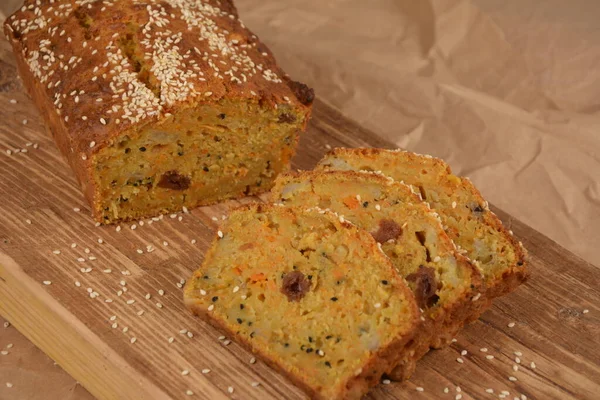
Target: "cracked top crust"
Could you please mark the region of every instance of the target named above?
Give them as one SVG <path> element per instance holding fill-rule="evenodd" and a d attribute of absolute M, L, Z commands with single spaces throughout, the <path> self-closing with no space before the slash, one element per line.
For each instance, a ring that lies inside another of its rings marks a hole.
<path fill-rule="evenodd" d="M 23 7 L 5 21 L 5 33 L 15 49 L 20 52 L 31 73 L 42 87 L 70 137 L 71 149 L 88 157 L 105 143 L 132 126 L 141 126 L 167 118 L 176 109 L 188 107 L 201 102 L 217 102 L 222 99 L 236 99 L 254 101 L 269 107 L 285 104 L 298 109 L 308 109 L 314 97 L 312 89 L 287 77 L 277 65 L 270 51 L 241 21 L 232 2 L 228 0 L 119 0 L 26 0 Z"/>

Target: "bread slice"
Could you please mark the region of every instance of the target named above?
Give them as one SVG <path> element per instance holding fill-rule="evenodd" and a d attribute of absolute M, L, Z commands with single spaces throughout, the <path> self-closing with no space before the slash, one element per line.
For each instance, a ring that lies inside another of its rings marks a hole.
<path fill-rule="evenodd" d="M 406 355 L 403 350 L 419 325 L 419 311 L 411 292 L 370 235 L 327 211 L 296 209 L 278 206 L 252 204 L 235 209 L 225 222 L 200 268 L 188 281 L 184 290 L 185 303 L 195 313 L 228 332 L 263 358 L 266 362 L 282 371 L 317 399 L 359 399 Z"/>
<path fill-rule="evenodd" d="M 346 171 L 318 172 L 309 171 L 300 173 L 286 174 L 278 177 L 272 190 L 272 200 L 288 206 L 328 208 L 372 234 L 399 273 L 404 277 L 413 291 L 418 305 L 423 311 L 425 322 L 411 346 L 414 357 L 409 363 L 400 366 L 391 377 L 398 379 L 407 379 L 414 369 L 415 364 L 431 347 L 440 347 L 450 342 L 467 320 L 476 319 L 487 305 L 479 300 L 481 296 L 481 274 L 469 260 L 457 252 L 455 247 L 444 231 L 437 215 L 412 192 L 410 187 L 378 174 Z"/>
<path fill-rule="evenodd" d="M 327 170 L 360 170 L 379 171 L 418 190 L 422 197 L 440 216 L 445 229 L 449 236 L 464 253 L 480 267 L 484 275 L 486 287 L 486 296 L 491 299 L 511 292 L 527 279 L 528 275 L 525 263 L 526 252 L 521 243 L 514 238 L 511 232 L 504 228 L 498 217 L 489 209 L 488 204 L 468 178 L 459 177 L 453 174 L 449 166 L 443 160 L 429 156 L 398 150 L 368 149 L 370 148 L 354 149 L 337 148 L 326 155 L 319 163 L 316 169 Z"/>

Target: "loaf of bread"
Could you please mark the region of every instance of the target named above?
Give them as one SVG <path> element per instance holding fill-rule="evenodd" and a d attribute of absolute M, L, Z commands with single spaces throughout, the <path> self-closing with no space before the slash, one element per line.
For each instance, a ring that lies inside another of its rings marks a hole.
<path fill-rule="evenodd" d="M 231 0 L 95 1 L 42 1 L 26 0 L 25 5 L 5 21 L 5 32 L 13 47 L 22 78 L 56 142 L 77 176 L 96 220 L 104 224 L 213 203 L 220 200 L 269 190 L 275 176 L 287 168 L 298 139 L 308 120 L 314 94 L 307 86 L 289 79 L 277 65 L 270 51 L 242 23 Z"/>
<path fill-rule="evenodd" d="M 316 169 L 327 170 L 358 170 L 379 171 L 397 180 L 412 186 L 440 217 L 448 235 L 459 247 L 483 272 L 486 286 L 486 297 L 490 299 L 509 293 L 526 280 L 528 274 L 525 263 L 526 252 L 523 247 L 502 224 L 498 218 L 489 208 L 487 203 L 469 179 L 456 176 L 444 161 L 434 157 L 398 150 L 364 149 L 352 149 L 338 148 L 326 155 L 319 163 Z"/>
<path fill-rule="evenodd" d="M 221 228 L 202 265 L 188 281 L 184 289 L 184 300 L 190 309 L 248 346 L 268 363 L 286 374 L 315 399 L 359 399 L 403 358 L 407 356 L 403 350 L 418 326 L 420 313 L 410 291 L 369 233 L 358 229 L 341 218 L 326 211 L 252 204 L 234 210 Z"/>
<path fill-rule="evenodd" d="M 432 347 L 440 347 L 450 342 L 467 320 L 476 319 L 487 306 L 481 299 L 481 273 L 468 259 L 457 253 L 455 246 L 443 230 L 438 216 L 411 191 L 410 187 L 378 174 L 347 171 L 336 171 L 326 172 L 309 171 L 298 173 L 280 175 L 272 191 L 272 201 L 295 207 L 320 207 L 332 210 L 357 226 L 372 234 L 401 276 L 405 278 L 412 290 L 425 319 L 424 323 L 409 348 L 413 356 L 406 364 L 400 364 L 391 376 L 395 379 L 407 379 L 413 371 L 417 361 Z"/>

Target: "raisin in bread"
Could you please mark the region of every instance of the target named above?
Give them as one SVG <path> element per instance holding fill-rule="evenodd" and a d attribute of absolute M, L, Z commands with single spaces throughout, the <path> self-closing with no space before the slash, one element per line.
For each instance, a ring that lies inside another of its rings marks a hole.
<path fill-rule="evenodd" d="M 330 209 L 356 225 L 372 234 L 399 273 L 405 278 L 414 293 L 417 303 L 423 312 L 425 322 L 411 346 L 414 357 L 409 363 L 399 366 L 392 376 L 396 379 L 408 379 L 417 361 L 432 347 L 440 347 L 450 342 L 466 321 L 477 318 L 487 305 L 481 301 L 481 274 L 471 262 L 457 252 L 455 247 L 444 231 L 437 215 L 414 194 L 408 186 L 381 175 L 348 171 L 317 172 L 308 171 L 303 173 L 284 174 L 277 179 L 271 193 L 271 200 L 288 206 L 301 207 L 318 207 Z"/>
<path fill-rule="evenodd" d="M 528 273 L 525 263 L 526 252 L 522 245 L 512 236 L 512 232 L 506 230 L 497 216 L 489 209 L 488 204 L 468 178 L 459 177 L 453 174 L 450 168 L 443 160 L 429 156 L 398 150 L 368 149 L 352 149 L 338 148 L 326 155 L 319 163 L 316 169 L 327 170 L 362 170 L 379 171 L 397 180 L 413 186 L 421 196 L 440 216 L 445 229 L 449 236 L 459 247 L 483 271 L 486 287 L 486 297 L 493 298 L 506 294 L 514 290 L 527 279 Z"/>
<path fill-rule="evenodd" d="M 269 189 L 275 176 L 287 168 L 296 146 L 298 134 L 306 127 L 314 94 L 310 88 L 289 79 L 279 67 L 270 51 L 242 23 L 231 0 L 165 1 L 52 1 L 26 0 L 24 6 L 5 21 L 4 27 L 15 54 L 21 76 L 58 146 L 76 174 L 97 221 L 108 223 L 209 204 L 223 199 L 262 192 Z"/>
<path fill-rule="evenodd" d="M 317 399 L 359 399 L 404 357 L 403 349 L 419 325 L 419 311 L 411 292 L 369 234 L 325 211 L 296 209 L 272 205 L 251 204 L 233 210 L 208 252 L 202 265 L 187 282 L 184 291 L 185 304 L 196 314 L 228 332 L 261 356 L 266 362 L 284 372 L 296 383 Z"/>

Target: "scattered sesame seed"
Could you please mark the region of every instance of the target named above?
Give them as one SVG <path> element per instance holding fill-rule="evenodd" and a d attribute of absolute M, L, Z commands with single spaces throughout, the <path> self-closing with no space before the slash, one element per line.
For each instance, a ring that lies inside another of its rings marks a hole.
<path fill-rule="evenodd" d="M 251 385 L 252 387 L 256 387 L 255 388 L 260 386 L 260 382 L 252 382 Z"/>
<path fill-rule="evenodd" d="M 165 293 L 164 290 L 160 289 L 159 291 L 158 289 L 158 293 L 160 296 L 164 296 Z"/>
<path fill-rule="evenodd" d="M 375 303 L 374 306 L 376 308 L 380 308 L 381 307 L 381 303 Z"/>
<path fill-rule="evenodd" d="M 91 141 L 89 144 L 89 147 L 92 148 L 96 145 L 95 141 Z"/>
<path fill-rule="evenodd" d="M 516 363 L 519 364 L 521 363 L 521 359 L 518 357 L 516 357 L 515 360 Z"/>
<path fill-rule="evenodd" d="M 454 343 L 458 342 L 457 341 L 456 337 L 455 339 L 454 337 L 451 342 Z"/>
<path fill-rule="evenodd" d="M 61 252 L 60 250 L 54 250 L 53 253 L 54 254 L 58 255 L 62 253 Z"/>
<path fill-rule="evenodd" d="M 376 210 L 379 210 L 377 211 L 381 210 L 381 206 L 378 204 L 375 205 Z"/>
<path fill-rule="evenodd" d="M 514 355 L 521 357 L 523 355 L 521 351 L 516 351 L 515 350 Z"/>
<path fill-rule="evenodd" d="M 254 357 L 253 356 L 250 360 L 250 364 L 255 364 L 256 362 L 256 358 Z"/>
<path fill-rule="evenodd" d="M 129 329 L 128 327 L 124 327 L 122 330 L 123 333 L 126 333 L 130 330 Z"/>
<path fill-rule="evenodd" d="M 138 227 L 137 226 L 136 224 L 132 224 L 130 227 L 131 230 L 134 230 Z"/>
<path fill-rule="evenodd" d="M 201 374 L 207 374 L 211 372 L 211 370 L 207 368 L 205 370 L 204 368 L 201 372 L 203 373 Z"/>
<path fill-rule="evenodd" d="M 510 322 L 509 324 L 508 322 L 508 327 L 511 328 L 513 328 L 515 326 L 515 322 Z"/>
<path fill-rule="evenodd" d="M 1 350 L 3 351 L 0 351 L 0 354 L 4 356 L 9 354 L 9 352 L 5 350 Z"/>
<path fill-rule="evenodd" d="M 517 378 L 513 376 L 510 376 L 508 377 L 509 381 L 513 381 L 511 382 L 517 381 Z"/>
<path fill-rule="evenodd" d="M 194 392 L 191 390 L 187 390 L 186 393 L 186 395 L 190 396 L 194 395 Z"/>
<path fill-rule="evenodd" d="M 16 104 L 17 102 L 17 100 L 15 99 L 11 99 L 10 102 L 12 104 Z"/>
<path fill-rule="evenodd" d="M 222 231 L 219 230 L 217 233 L 217 234 L 219 238 L 223 238 L 223 236 L 224 236 Z"/>
<path fill-rule="evenodd" d="M 130 339 L 130 343 L 133 344 L 137 341 L 137 338 L 133 337 Z"/>
<path fill-rule="evenodd" d="M 486 355 L 486 359 L 490 360 L 494 359 L 494 356 L 492 355 Z"/>
<path fill-rule="evenodd" d="M 455 400 L 459 400 L 462 399 L 462 394 L 458 393 L 460 394 L 458 394 L 455 396 Z"/>
<path fill-rule="evenodd" d="M 161 310 L 163 307 L 164 306 L 160 303 L 156 303 L 156 307 L 160 308 Z"/>
<path fill-rule="evenodd" d="M 385 385 L 388 385 L 392 382 L 388 379 L 385 379 L 381 382 Z"/>
<path fill-rule="evenodd" d="M 456 201 L 453 201 L 452 203 L 452 207 L 453 209 L 456 208 L 457 204 Z"/>
<path fill-rule="evenodd" d="M 192 239 L 191 242 L 191 244 L 196 244 L 196 240 L 194 239 Z"/>
<path fill-rule="evenodd" d="M 193 338 L 193 336 L 194 336 L 192 332 L 189 331 L 188 330 L 187 335 L 189 338 Z"/>
<path fill-rule="evenodd" d="M 584 314 L 585 314 L 589 313 L 589 309 L 585 309 L 581 312 Z"/>
<path fill-rule="evenodd" d="M 519 370 L 519 369 L 518 365 L 514 364 L 516 365 L 513 365 L 512 369 L 514 370 L 512 371 L 516 371 L 515 372 Z"/>
<path fill-rule="evenodd" d="M 206 295 L 207 293 L 205 290 L 201 289 L 200 290 L 200 294 L 202 295 Z"/>
<path fill-rule="evenodd" d="M 416 390 L 416 391 L 420 392 L 424 392 L 424 388 L 419 386 L 415 388 Z"/>
<path fill-rule="evenodd" d="M 449 393 L 449 388 L 447 387 L 445 387 L 443 391 L 445 392 L 443 393 Z"/>
<path fill-rule="evenodd" d="M 462 356 L 468 355 L 466 354 L 468 353 L 467 350 L 462 350 L 461 353 Z"/>
<path fill-rule="evenodd" d="M 435 256 L 433 260 L 435 262 L 439 262 L 441 259 L 441 257 L 439 256 Z"/>
<path fill-rule="evenodd" d="M 10 322 L 6 321 L 5 321 L 3 325 L 5 329 L 9 327 L 10 327 Z"/>
<path fill-rule="evenodd" d="M 494 391 L 492 388 L 489 388 L 485 390 L 486 392 L 491 394 L 495 392 Z"/>
<path fill-rule="evenodd" d="M 28 224 L 32 224 L 32 221 L 30 219 L 26 219 L 25 222 Z"/>
<path fill-rule="evenodd" d="M 188 374 L 190 373 L 189 370 L 184 370 L 180 373 L 184 376 L 190 375 Z"/>
<path fill-rule="evenodd" d="M 484 352 L 484 353 L 488 351 L 488 349 L 486 348 L 480 348 L 480 352 Z"/>
<path fill-rule="evenodd" d="M 536 367 L 535 361 L 534 363 L 533 360 L 530 364 L 530 367 L 533 369 L 537 368 Z"/>
<path fill-rule="evenodd" d="M 115 230 L 117 231 L 115 232 L 120 232 L 121 230 L 121 226 L 117 226 Z"/>
<path fill-rule="evenodd" d="M 116 329 L 118 327 L 118 323 L 114 322 L 116 323 L 114 323 L 110 326 L 114 329 Z"/>
<path fill-rule="evenodd" d="M 81 283 L 79 281 L 75 281 L 75 283 L 74 283 L 76 287 L 81 287 Z"/>
<path fill-rule="evenodd" d="M 10 382 L 6 382 L 7 389 L 8 388 L 12 388 L 13 386 L 14 385 Z"/>
<path fill-rule="evenodd" d="M 224 340 L 223 343 L 224 346 L 228 346 L 231 342 L 231 340 L 227 339 L 228 340 Z"/>
<path fill-rule="evenodd" d="M 167 241 L 163 241 L 163 246 L 168 246 L 169 245 Z"/>
<path fill-rule="evenodd" d="M 110 273 L 113 271 L 110 269 L 105 269 L 104 268 L 103 273 Z"/>
<path fill-rule="evenodd" d="M 129 305 L 136 303 L 135 302 L 135 300 L 134 299 L 130 299 L 129 301 L 128 299 L 126 303 Z"/>
<path fill-rule="evenodd" d="M 175 337 L 169 337 L 168 340 L 169 343 L 173 343 L 175 339 L 173 338 Z"/>
<path fill-rule="evenodd" d="M 102 238 L 98 238 L 97 241 L 99 244 L 103 244 L 103 239 Z"/>
<path fill-rule="evenodd" d="M 472 300 L 472 301 L 476 301 L 479 300 L 480 296 L 481 298 L 481 293 L 479 293 L 473 297 Z"/>
<path fill-rule="evenodd" d="M 464 360 L 463 359 L 459 357 L 459 358 L 456 359 L 457 362 L 462 364 L 463 362 L 464 364 Z"/>
<path fill-rule="evenodd" d="M 230 386 L 228 387 L 228 391 L 230 394 L 234 392 L 234 388 Z"/>

